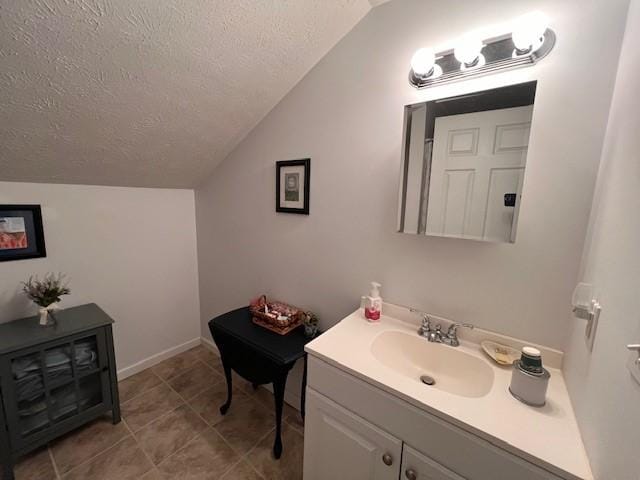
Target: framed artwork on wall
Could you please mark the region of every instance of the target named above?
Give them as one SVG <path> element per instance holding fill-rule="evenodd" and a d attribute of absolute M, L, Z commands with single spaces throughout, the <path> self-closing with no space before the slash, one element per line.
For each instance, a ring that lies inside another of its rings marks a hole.
<path fill-rule="evenodd" d="M 41 210 L 40 205 L 0 205 L 0 262 L 42 257 L 46 257 L 46 253 Z"/>
<path fill-rule="evenodd" d="M 276 162 L 276 212 L 295 213 L 309 215 L 310 169 L 310 158 L 297 160 L 279 161 Z"/>

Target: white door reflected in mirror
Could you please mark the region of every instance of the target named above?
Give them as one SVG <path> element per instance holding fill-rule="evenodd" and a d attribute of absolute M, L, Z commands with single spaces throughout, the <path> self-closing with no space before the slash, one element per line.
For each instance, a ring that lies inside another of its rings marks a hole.
<path fill-rule="evenodd" d="M 535 93 L 535 81 L 406 107 L 405 116 L 405 139 L 401 181 L 398 231 L 408 233 L 463 238 L 495 242 L 515 242 Z"/>

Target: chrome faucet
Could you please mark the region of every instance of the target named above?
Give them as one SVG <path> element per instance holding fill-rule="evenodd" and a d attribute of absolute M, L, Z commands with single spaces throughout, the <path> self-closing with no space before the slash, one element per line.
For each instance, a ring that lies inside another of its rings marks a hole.
<path fill-rule="evenodd" d="M 429 316 L 425 313 L 414 309 L 409 309 L 414 313 L 421 315 L 422 319 L 421 325 L 418 330 L 419 335 L 426 338 L 429 342 L 438 343 L 442 343 L 454 347 L 458 347 L 460 344 L 457 334 L 458 328 L 462 327 L 472 329 L 475 327 L 471 324 L 461 323 L 454 323 L 450 325 L 446 333 L 442 333 L 442 328 L 440 324 L 433 327 Z"/>
<path fill-rule="evenodd" d="M 459 346 L 460 344 L 459 340 L 457 336 L 457 330 L 461 327 L 470 329 L 474 329 L 474 325 L 465 323 L 452 323 L 449 327 L 446 335 L 443 337 L 442 342 L 450 346 L 455 347 Z"/>
<path fill-rule="evenodd" d="M 421 315 L 422 318 L 421 325 L 418 330 L 418 334 L 421 336 L 427 337 L 430 332 L 432 331 L 431 326 L 431 322 L 429 316 L 425 313 L 414 309 L 410 309 L 411 312 L 416 314 Z"/>

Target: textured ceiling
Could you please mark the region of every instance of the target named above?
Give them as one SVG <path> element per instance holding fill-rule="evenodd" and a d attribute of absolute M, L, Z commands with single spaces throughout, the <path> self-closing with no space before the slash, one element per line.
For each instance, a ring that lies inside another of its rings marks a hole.
<path fill-rule="evenodd" d="M 0 0 L 0 180 L 162 187 L 192 187 L 198 184 L 299 80 L 371 7 L 368 0 Z"/>

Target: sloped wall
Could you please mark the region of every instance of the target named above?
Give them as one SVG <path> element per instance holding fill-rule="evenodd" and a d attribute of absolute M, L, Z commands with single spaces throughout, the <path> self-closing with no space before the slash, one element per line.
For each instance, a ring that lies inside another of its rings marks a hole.
<path fill-rule="evenodd" d="M 423 310 L 561 349 L 568 335 L 571 292 L 577 276 L 603 140 L 628 1 L 485 1 L 480 9 L 475 1 L 425 2 L 421 0 L 396 0 L 375 8 L 307 74 L 196 191 L 202 332 L 207 337 L 206 321 L 217 314 L 248 303 L 250 298 L 263 292 L 318 312 L 325 329 L 355 309 L 370 280 L 380 280 L 385 301 L 413 306 Z M 516 245 L 395 234 L 403 113 L 405 104 L 533 79 L 539 80 Z M 417 92 L 406 82 L 410 59 L 416 48 L 427 45 L 450 45 L 458 36 L 472 29 L 507 21 L 536 8 L 548 13 L 559 39 L 552 54 L 535 67 Z M 308 217 L 275 213 L 275 161 L 311 157 L 311 213 Z"/>

